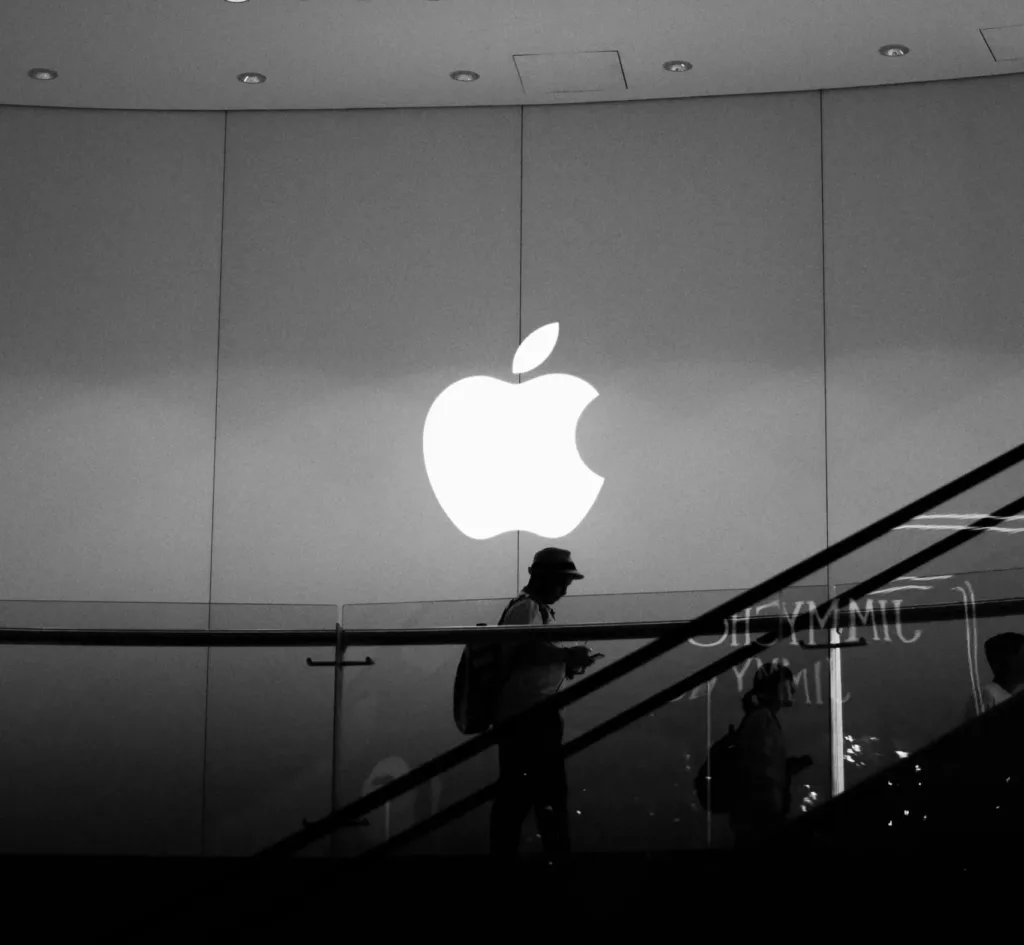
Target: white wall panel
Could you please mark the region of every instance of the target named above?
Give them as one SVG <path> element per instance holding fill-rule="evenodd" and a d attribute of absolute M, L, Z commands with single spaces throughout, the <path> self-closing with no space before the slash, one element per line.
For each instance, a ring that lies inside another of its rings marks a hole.
<path fill-rule="evenodd" d="M 510 593 L 515 581 L 515 536 L 479 544 L 454 529 L 433 497 L 423 466 L 422 427 L 431 402 L 447 385 L 466 375 L 502 371 L 515 347 L 517 329 L 520 119 L 516 109 L 231 115 L 229 122 L 224 305 L 222 326 L 213 599 L 221 601 L 311 601 L 324 603 L 479 596 Z"/>
<path fill-rule="evenodd" d="M 561 322 L 561 340 L 543 370 L 568 372 L 589 380 L 600 393 L 579 422 L 580 455 L 606 482 L 588 519 L 561 543 L 571 548 L 588 579 L 587 594 L 749 586 L 823 546 L 825 534 L 819 119 L 819 97 L 814 93 L 632 104 L 527 109 L 525 130 L 523 334 L 552 320 Z M 523 539 L 522 569 L 540 542 Z"/>
<path fill-rule="evenodd" d="M 3 312 L 0 325 L 0 599 L 156 601 L 197 601 L 208 597 L 224 115 L 0 108 L 0 188 L 4 193 L 4 225 L 0 230 Z"/>
<path fill-rule="evenodd" d="M 825 217 L 828 319 L 829 512 L 831 538 L 838 539 L 1024 440 L 1024 321 L 1022 317 L 1024 222 L 1020 209 L 1024 196 L 1024 130 L 1018 117 L 1024 100 L 1024 76 L 829 92 L 824 98 Z M 994 533 L 935 564 L 943 571 L 1024 566 L 1024 534 Z M 950 532 L 904 531 L 834 569 L 835 580 L 850 580 Z M 958 513 L 987 512 L 1024 493 L 1024 470 L 1018 469 L 936 511 Z"/>

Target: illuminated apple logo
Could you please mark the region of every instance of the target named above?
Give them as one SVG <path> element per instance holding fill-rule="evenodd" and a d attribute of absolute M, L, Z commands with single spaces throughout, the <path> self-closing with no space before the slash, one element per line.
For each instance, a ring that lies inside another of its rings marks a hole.
<path fill-rule="evenodd" d="M 590 384 L 572 375 L 548 374 L 519 385 L 484 376 L 469 377 L 452 384 L 437 397 L 427 414 L 423 434 L 424 459 L 428 477 L 439 504 L 458 529 L 470 538 L 484 540 L 508 531 L 524 530 L 546 538 L 561 538 L 575 529 L 593 506 L 604 481 L 584 464 L 576 448 L 576 425 L 583 410 L 599 394 Z M 539 366 L 556 346 L 559 330 L 558 322 L 534 330 L 520 345 L 512 363 L 513 374 L 524 374 Z"/>

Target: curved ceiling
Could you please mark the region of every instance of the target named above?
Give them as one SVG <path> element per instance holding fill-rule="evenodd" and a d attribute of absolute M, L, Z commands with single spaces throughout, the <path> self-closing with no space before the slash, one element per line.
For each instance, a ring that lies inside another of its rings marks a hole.
<path fill-rule="evenodd" d="M 65 0 L 2 0 L 0 7 L 0 104 L 123 109 L 220 110 L 315 109 L 506 105 L 631 100 L 825 89 L 988 76 L 1024 71 L 1024 9 L 1018 0 L 577 0 Z M 909 54 L 891 59 L 878 53 L 887 43 L 909 46 Z M 662 68 L 667 60 L 687 60 L 693 69 L 675 74 Z M 47 82 L 28 77 L 30 69 L 54 69 L 58 77 Z M 480 76 L 472 82 L 452 81 L 454 70 L 471 70 Z M 245 85 L 237 77 L 244 73 L 262 73 L 266 82 Z"/>

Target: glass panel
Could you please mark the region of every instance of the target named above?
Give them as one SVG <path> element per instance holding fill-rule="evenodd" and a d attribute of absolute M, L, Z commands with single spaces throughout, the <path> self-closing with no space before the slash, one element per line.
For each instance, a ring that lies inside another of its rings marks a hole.
<path fill-rule="evenodd" d="M 977 605 L 983 601 L 1024 597 L 1024 570 L 1016 569 L 955 574 L 920 569 L 914 578 L 895 581 L 850 606 L 844 630 L 845 639 L 863 638 L 869 641 L 867 647 L 843 651 L 844 698 L 840 720 L 844 745 L 844 783 L 848 789 L 966 722 L 977 714 L 986 688 L 993 680 L 993 671 L 986 656 L 985 642 L 996 634 L 1020 630 L 1022 616 L 978 617 Z M 910 608 L 926 604 L 951 604 L 955 610 L 949 619 L 932 622 L 914 622 Z"/>
<path fill-rule="evenodd" d="M 0 855 L 199 856 L 201 852 L 206 651 L 198 647 L 71 646 L 26 644 L 0 647 L 0 716 L 3 720 L 0 755 Z"/>
<path fill-rule="evenodd" d="M 733 838 L 729 815 L 705 812 L 697 798 L 695 781 L 710 747 L 744 718 L 743 699 L 759 666 L 776 658 L 792 668 L 796 684 L 795 705 L 778 716 L 791 755 L 810 754 L 816 762 L 794 785 L 793 810 L 807 809 L 830 796 L 828 652 L 805 651 L 791 640 L 748 659 L 571 758 L 568 763 L 570 789 L 573 850 L 583 852 L 702 849 L 732 846 Z M 720 659 L 758 637 L 750 621 L 758 608 L 751 608 L 723 623 L 721 632 L 688 642 L 565 710 L 566 740 Z M 724 591 L 694 595 L 660 595 L 656 606 L 645 608 L 645 619 L 691 619 L 738 592 Z M 761 618 L 805 612 L 824 597 L 823 587 L 794 588 L 759 607 Z M 621 656 L 643 644 L 631 641 L 600 646 Z"/>
<path fill-rule="evenodd" d="M 340 709 L 336 722 L 336 760 L 333 804 L 336 810 L 467 740 L 453 719 L 453 686 L 462 646 L 424 646 L 348 648 L 345 659 L 356 663 L 370 656 L 374 665 L 345 668 L 342 684 Z M 497 772 L 496 752 L 492 749 L 457 767 L 367 816 L 366 822 L 346 827 L 333 834 L 332 853 L 337 856 L 353 855 L 377 845 L 495 779 Z M 446 601 L 344 606 L 341 625 L 347 630 L 411 629 L 496 623 L 508 599 Z M 417 845 L 416 851 L 443 853 L 485 853 L 487 849 L 486 808 L 456 822 Z"/>
<path fill-rule="evenodd" d="M 985 641 L 995 634 L 1020 628 L 1021 617 L 978 617 L 978 602 L 1024 597 L 1024 518 L 1019 513 L 993 529 L 978 531 L 973 522 L 1024 494 L 1024 467 L 1017 466 L 892 531 L 834 564 L 829 573 L 836 593 L 848 591 L 857 583 L 951 535 L 971 533 L 972 539 L 926 563 L 903 568 L 882 587 L 845 607 L 839 617 L 838 633 L 845 642 L 864 641 L 865 646 L 837 651 L 836 664 L 843 691 L 835 706 L 834 733 L 842 748 L 842 763 L 837 769 L 837 790 L 856 788 L 955 729 L 977 713 L 984 688 L 993 678 L 985 656 Z M 951 606 L 950 616 L 940 621 L 914 621 L 912 607 L 931 604 Z"/>
<path fill-rule="evenodd" d="M 330 665 L 309 667 L 305 660 L 333 663 L 334 647 L 211 647 L 208 667 L 203 849 L 207 856 L 249 856 L 303 827 L 303 820 L 316 821 L 329 813 L 331 800 L 334 674 Z M 327 856 L 329 843 L 325 840 L 305 846 L 299 856 Z"/>
<path fill-rule="evenodd" d="M 331 668 L 307 668 L 307 655 L 331 664 L 334 647 L 268 647 L 134 646 L 105 643 L 98 645 L 21 644 L 0 646 L 0 771 L 0 853 L 62 855 L 249 855 L 329 812 L 332 775 L 333 675 Z M 15 630 L 130 631 L 333 630 L 338 620 L 335 605 L 270 604 L 264 605 L 137 601 L 26 601 L 0 600 L 0 628 Z M 322 855 L 324 844 L 312 844 L 300 855 Z"/>
<path fill-rule="evenodd" d="M 333 644 L 326 647 L 267 646 L 210 648 L 207 672 L 207 707 L 203 842 L 205 855 L 224 856 L 250 855 L 302 828 L 304 821 L 318 821 L 331 811 L 335 677 Z M 291 604 L 214 604 L 208 608 L 212 631 L 294 631 L 335 630 L 339 618 L 337 605 Z M 325 839 L 302 848 L 298 856 L 317 857 L 329 855 L 330 841 Z"/>

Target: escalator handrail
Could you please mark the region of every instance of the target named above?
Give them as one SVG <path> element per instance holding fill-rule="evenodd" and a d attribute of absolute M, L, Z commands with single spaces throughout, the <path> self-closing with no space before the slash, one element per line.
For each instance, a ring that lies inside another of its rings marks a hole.
<path fill-rule="evenodd" d="M 433 628 L 402 630 L 345 631 L 344 642 L 346 648 L 462 644 L 497 641 L 506 642 L 522 639 L 541 639 L 548 642 L 568 642 L 584 638 L 590 641 L 620 641 L 658 638 L 675 633 L 686 633 L 690 636 L 721 636 L 721 626 L 694 633 L 692 628 L 702 615 L 691 620 L 618 623 L 559 624 L 555 627 L 538 625 L 532 626 Z M 955 618 L 963 612 L 962 603 L 901 605 L 900 618 L 909 623 L 939 622 Z M 1002 616 L 1019 614 L 1018 605 L 1024 598 L 995 598 L 977 603 L 978 616 Z M 752 615 L 747 622 L 751 632 L 766 632 L 770 626 L 781 618 L 779 614 L 762 616 Z"/>
<path fill-rule="evenodd" d="M 539 625 L 478 628 L 474 626 L 384 630 L 345 631 L 344 643 L 345 648 L 452 645 L 499 640 L 506 642 L 524 639 L 540 639 L 550 642 L 567 642 L 585 638 L 589 641 L 647 640 L 685 631 L 691 636 L 721 636 L 721 627 L 693 633 L 693 620 L 620 623 Z M 337 630 L 239 630 L 235 631 L 42 628 L 0 628 L 0 645 L 175 647 L 287 647 L 334 646 Z M 962 611 L 962 603 L 902 605 L 898 614 L 903 622 L 917 624 L 935 623 L 955 619 Z M 977 617 L 1000 617 L 1020 614 L 1024 598 L 991 598 L 974 604 Z M 750 633 L 765 633 L 782 615 L 751 616 L 743 622 Z"/>

